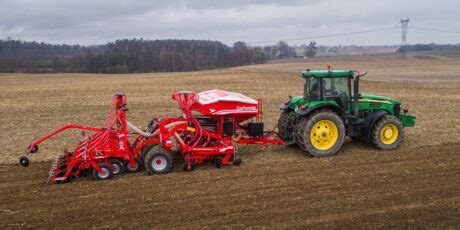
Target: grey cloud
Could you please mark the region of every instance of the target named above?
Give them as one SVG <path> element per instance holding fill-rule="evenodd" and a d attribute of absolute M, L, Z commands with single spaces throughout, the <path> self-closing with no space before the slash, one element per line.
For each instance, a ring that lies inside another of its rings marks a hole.
<path fill-rule="evenodd" d="M 51 0 L 32 1 L 18 0 L 0 0 L 0 39 L 9 36 L 20 39 L 45 41 L 55 43 L 69 43 L 92 44 L 104 43 L 119 38 L 143 37 L 149 39 L 175 38 L 219 40 L 229 44 L 241 39 L 248 42 L 255 41 L 272 40 L 366 30 L 391 26 L 396 26 L 401 17 L 410 17 L 414 23 L 421 26 L 460 31 L 460 23 L 457 14 L 460 3 L 454 0 L 430 1 L 426 0 L 412 1 L 399 1 L 395 0 L 379 1 L 354 0 L 356 1 L 322 0 L 302 1 L 298 0 L 276 1 L 237 0 L 229 1 L 196 0 L 156 1 L 141 0 L 137 1 L 117 0 L 110 1 L 94 0 L 67 1 Z M 399 30 L 361 35 L 323 39 L 319 40 L 319 44 L 397 44 L 399 40 Z M 440 34 L 415 31 L 409 31 L 409 43 L 424 42 L 459 43 L 459 34 Z"/>

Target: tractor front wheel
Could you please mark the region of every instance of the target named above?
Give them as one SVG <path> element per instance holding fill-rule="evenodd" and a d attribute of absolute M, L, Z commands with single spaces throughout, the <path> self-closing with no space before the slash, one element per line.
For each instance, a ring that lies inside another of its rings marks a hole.
<path fill-rule="evenodd" d="M 321 157 L 330 156 L 336 154 L 340 149 L 345 139 L 345 129 L 343 121 L 336 113 L 326 110 L 322 110 L 300 120 L 297 131 L 297 142 L 300 148 L 306 151 L 310 156 Z"/>
<path fill-rule="evenodd" d="M 145 156 L 144 162 L 145 164 L 145 168 L 150 172 L 156 174 L 163 174 L 167 173 L 171 170 L 173 163 L 173 161 L 171 155 L 165 150 L 159 146 L 154 146 Z"/>
<path fill-rule="evenodd" d="M 397 117 L 390 115 L 385 115 L 373 126 L 371 136 L 371 141 L 377 149 L 382 149 L 387 150 L 396 148 L 403 141 L 404 135 L 404 130 L 402 125 L 400 121 Z"/>

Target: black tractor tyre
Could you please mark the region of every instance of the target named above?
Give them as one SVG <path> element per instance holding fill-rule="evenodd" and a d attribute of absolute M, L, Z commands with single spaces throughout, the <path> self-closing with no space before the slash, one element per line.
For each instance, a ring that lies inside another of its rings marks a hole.
<path fill-rule="evenodd" d="M 98 180 L 106 180 L 111 178 L 113 174 L 112 173 L 112 167 L 109 165 L 103 162 L 101 163 L 98 164 L 98 165 L 102 170 L 105 173 L 101 173 L 95 169 L 93 169 L 93 176 Z"/>
<path fill-rule="evenodd" d="M 123 173 L 124 169 L 124 165 L 122 161 L 118 159 L 114 158 L 113 158 L 109 160 L 112 165 L 112 174 L 114 175 L 118 175 L 122 173 Z"/>
<path fill-rule="evenodd" d="M 167 173 L 171 171 L 173 165 L 173 161 L 172 157 L 170 153 L 159 146 L 154 146 L 145 156 L 144 161 L 144 165 L 147 170 L 152 173 L 157 174 L 163 174 Z"/>
<path fill-rule="evenodd" d="M 156 143 L 154 144 L 149 144 L 143 147 L 141 151 L 140 152 L 138 157 L 141 163 L 141 168 L 146 169 L 144 166 L 146 166 L 143 163 L 145 159 L 145 155 L 155 146 L 158 144 Z"/>
<path fill-rule="evenodd" d="M 329 110 L 321 110 L 314 113 L 309 116 L 302 118 L 299 122 L 297 126 L 296 137 L 297 143 L 300 148 L 305 151 L 311 156 L 318 157 L 325 157 L 335 155 L 339 151 L 345 140 L 346 135 L 344 123 L 342 119 L 335 113 Z M 321 150 L 312 145 L 310 137 L 311 130 L 315 124 L 323 120 L 330 121 L 334 123 L 338 131 L 338 135 L 337 140 L 333 146 L 326 150 Z"/>
<path fill-rule="evenodd" d="M 279 136 L 285 141 L 290 141 L 294 138 L 293 134 L 294 128 L 291 119 L 289 118 L 290 114 L 294 111 L 286 111 L 282 113 L 281 114 L 278 121 L 278 126 Z"/>
<path fill-rule="evenodd" d="M 375 123 L 372 129 L 371 136 L 371 142 L 376 148 L 385 150 L 389 150 L 394 149 L 398 147 L 400 143 L 402 143 L 404 139 L 404 129 L 400 121 L 397 117 L 390 115 L 384 115 L 380 120 Z M 397 128 L 398 131 L 397 136 L 394 141 L 395 142 L 389 143 L 384 143 L 384 141 L 381 136 L 384 127 L 388 127 L 389 125 L 391 126 L 392 125 Z"/>
<path fill-rule="evenodd" d="M 134 173 L 139 172 L 141 168 L 141 164 L 139 160 L 139 159 L 136 158 L 135 161 L 135 165 L 133 166 L 130 165 L 130 161 L 128 160 L 124 162 L 124 171 L 128 172 L 129 173 Z"/>

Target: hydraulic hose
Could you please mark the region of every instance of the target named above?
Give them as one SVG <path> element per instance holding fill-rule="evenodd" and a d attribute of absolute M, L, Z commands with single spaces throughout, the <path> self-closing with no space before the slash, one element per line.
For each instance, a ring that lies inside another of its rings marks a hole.
<path fill-rule="evenodd" d="M 159 129 L 155 130 L 155 132 L 151 133 L 145 132 L 143 131 L 139 128 L 128 121 L 126 121 L 129 128 L 130 128 L 136 132 L 137 133 L 143 136 L 148 138 L 151 137 L 155 136 L 159 134 Z M 168 129 L 169 129 L 181 124 L 185 124 L 188 122 L 184 121 L 176 121 L 178 122 L 173 122 L 164 126 Z"/>

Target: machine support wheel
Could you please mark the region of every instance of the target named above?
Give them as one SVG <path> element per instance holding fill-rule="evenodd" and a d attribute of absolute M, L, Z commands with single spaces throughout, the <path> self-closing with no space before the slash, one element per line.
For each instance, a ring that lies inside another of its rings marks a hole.
<path fill-rule="evenodd" d="M 242 161 L 240 157 L 236 154 L 233 154 L 230 159 L 230 161 L 233 163 L 231 164 L 237 166 L 241 165 Z"/>
<path fill-rule="evenodd" d="M 215 167 L 218 168 L 222 168 L 222 158 L 219 156 L 215 156 L 214 161 Z"/>
<path fill-rule="evenodd" d="M 329 110 L 321 110 L 307 117 L 303 118 L 299 121 L 298 128 L 296 133 L 297 137 L 296 137 L 299 147 L 305 151 L 311 156 L 320 157 L 330 156 L 336 154 L 340 149 L 345 139 L 345 129 L 343 120 L 335 113 Z"/>
<path fill-rule="evenodd" d="M 238 166 L 240 166 L 242 162 L 243 161 L 239 158 L 236 159 L 232 161 L 233 165 Z"/>
<path fill-rule="evenodd" d="M 194 159 L 189 159 L 191 160 L 184 160 L 183 166 L 183 170 L 186 171 L 191 171 L 195 170 L 196 166 Z"/>
<path fill-rule="evenodd" d="M 21 166 L 26 167 L 29 165 L 29 161 L 28 157 L 24 156 L 20 157 L 20 158 L 19 162 Z"/>
<path fill-rule="evenodd" d="M 131 165 L 129 160 L 124 162 L 124 170 L 129 173 L 135 173 L 139 171 L 141 167 L 139 160 L 136 158 L 134 162 L 135 164 L 133 166 Z"/>
<path fill-rule="evenodd" d="M 144 168 L 144 164 L 142 164 L 144 162 L 146 154 L 155 146 L 157 145 L 156 143 L 154 144 L 150 144 L 143 147 L 139 154 L 139 159 L 141 163 L 141 166 L 142 168 L 147 169 L 145 168 Z"/>
<path fill-rule="evenodd" d="M 171 169 L 173 165 L 173 162 L 172 157 L 169 152 L 168 152 L 159 146 L 155 146 L 145 155 L 144 164 L 145 164 L 145 168 L 150 172 L 156 174 L 163 174 L 168 173 Z"/>
<path fill-rule="evenodd" d="M 114 175 L 118 175 L 122 173 L 123 173 L 124 169 L 124 165 L 122 161 L 118 159 L 113 158 L 109 160 L 112 165 L 112 174 Z"/>
<path fill-rule="evenodd" d="M 112 168 L 111 166 L 107 164 L 102 162 L 103 163 L 99 163 L 98 165 L 101 169 L 104 172 L 100 172 L 95 169 L 93 169 L 93 175 L 96 179 L 101 180 L 106 180 L 111 178 L 112 176 Z"/>
<path fill-rule="evenodd" d="M 293 137 L 294 128 L 291 120 L 290 117 L 289 117 L 292 112 L 293 111 L 286 111 L 282 113 L 281 114 L 278 121 L 278 127 L 279 135 L 282 139 L 286 141 L 290 141 L 293 140 L 294 136 Z"/>
<path fill-rule="evenodd" d="M 378 121 L 377 121 L 372 129 L 371 136 L 371 141 L 376 148 L 385 150 L 394 149 L 399 146 L 399 144 L 403 141 L 404 137 L 404 129 L 400 121 L 397 117 L 390 115 L 385 115 Z"/>

